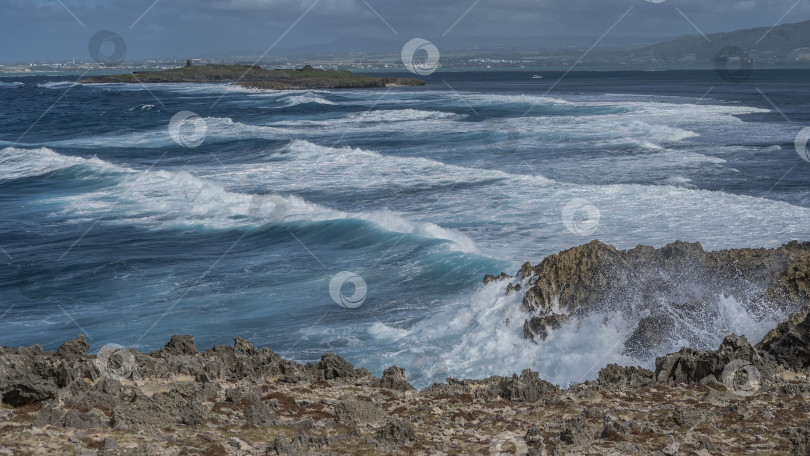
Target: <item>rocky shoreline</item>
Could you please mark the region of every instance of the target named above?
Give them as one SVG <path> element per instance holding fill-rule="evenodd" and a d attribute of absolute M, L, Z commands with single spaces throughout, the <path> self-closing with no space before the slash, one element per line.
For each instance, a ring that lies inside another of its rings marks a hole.
<path fill-rule="evenodd" d="M 743 337 L 729 335 L 716 352 L 687 349 L 657 359 L 655 372 L 637 367 L 606 366 L 597 379 L 562 390 L 527 370 L 513 376 L 471 380 L 452 379 L 417 391 L 407 382 L 405 370 L 392 366 L 379 378 L 330 352 L 317 363 L 304 365 L 286 360 L 268 348 L 259 349 L 237 336 L 233 346 L 216 346 L 200 354 L 192 336 L 174 336 L 164 348 L 148 355 L 120 347 L 105 347 L 96 355 L 87 355 L 89 346 L 81 336 L 48 353 L 38 346 L 0 349 L 0 454 L 193 455 L 414 454 L 514 454 L 537 455 L 588 454 L 724 455 L 739 454 L 810 454 L 810 315 L 806 311 L 793 315 L 754 347 Z"/>
<path fill-rule="evenodd" d="M 536 267 L 526 264 L 516 276 L 487 276 L 485 283 L 502 282 L 509 293 L 525 291 L 526 337 L 537 340 L 579 315 L 601 311 L 597 304 L 634 298 L 632 308 L 653 311 L 663 296 L 681 305 L 693 305 L 716 295 L 719 289 L 734 294 L 739 287 L 752 293 L 751 303 L 799 309 L 753 345 L 743 336 L 727 335 L 717 350 L 684 349 L 655 359 L 655 371 L 612 364 L 600 370 L 597 379 L 561 389 L 528 370 L 510 376 L 471 380 L 453 379 L 416 391 L 403 368 L 392 366 L 379 378 L 330 352 L 315 363 L 302 364 L 286 360 L 269 348 L 258 348 L 238 336 L 232 346 L 215 346 L 200 353 L 192 336 L 174 336 L 162 349 L 149 354 L 118 346 L 104 346 L 97 355 L 88 355 L 89 345 L 82 336 L 62 344 L 56 351 L 44 351 L 41 346 L 0 349 L 0 455 L 35 454 L 142 455 L 285 455 L 396 454 L 651 455 L 810 454 L 810 331 L 808 243 L 791 243 L 776 249 L 746 249 L 705 253 L 698 244 L 675 243 L 658 250 L 644 247 L 622 252 L 596 241 L 550 257 Z M 618 284 L 648 291 L 629 298 Z M 647 330 L 643 344 L 655 343 L 656 330 Z M 698 284 L 684 292 L 673 283 Z M 642 323 L 641 328 L 667 328 Z"/>

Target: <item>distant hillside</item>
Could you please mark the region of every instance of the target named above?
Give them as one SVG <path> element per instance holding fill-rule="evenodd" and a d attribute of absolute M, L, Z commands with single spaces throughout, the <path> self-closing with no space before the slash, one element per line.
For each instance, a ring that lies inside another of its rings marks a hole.
<path fill-rule="evenodd" d="M 734 31 L 707 35 L 709 42 L 703 36 L 690 36 L 649 46 L 633 52 L 622 59 L 627 63 L 644 64 L 692 65 L 710 64 L 721 49 L 732 46 L 743 49 L 750 55 L 757 66 L 770 65 L 810 65 L 810 21 L 805 22 L 776 26 L 763 40 L 762 38 L 768 31 L 768 27 Z"/>

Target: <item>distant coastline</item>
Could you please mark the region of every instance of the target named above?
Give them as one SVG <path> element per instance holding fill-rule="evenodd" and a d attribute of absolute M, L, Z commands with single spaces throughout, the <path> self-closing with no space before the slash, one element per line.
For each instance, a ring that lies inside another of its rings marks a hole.
<path fill-rule="evenodd" d="M 251 89 L 279 90 L 326 89 L 353 88 L 379 88 L 403 86 L 421 86 L 426 84 L 425 80 L 406 78 L 382 78 L 356 74 L 343 70 L 319 70 L 308 65 L 296 70 L 268 70 L 252 65 L 204 65 L 194 66 L 189 62 L 188 66 L 163 71 L 135 72 L 123 74 L 93 77 L 79 80 L 80 83 L 199 83 L 225 82 Z"/>

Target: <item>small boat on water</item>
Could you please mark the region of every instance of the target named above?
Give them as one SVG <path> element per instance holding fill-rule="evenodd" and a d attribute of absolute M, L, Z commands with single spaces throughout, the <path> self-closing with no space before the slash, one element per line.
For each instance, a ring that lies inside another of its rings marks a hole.
<path fill-rule="evenodd" d="M 532 78 L 535 79 L 541 79 L 544 77 L 541 75 L 533 75 Z"/>

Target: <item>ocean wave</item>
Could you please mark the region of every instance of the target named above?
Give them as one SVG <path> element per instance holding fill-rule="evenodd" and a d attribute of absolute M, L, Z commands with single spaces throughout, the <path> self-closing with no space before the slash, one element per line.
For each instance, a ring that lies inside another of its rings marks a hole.
<path fill-rule="evenodd" d="M 337 105 L 337 103 L 328 100 L 312 92 L 307 92 L 299 95 L 291 95 L 280 98 L 279 101 L 285 103 L 282 107 L 290 107 L 307 104 L 332 105 Z"/>
<path fill-rule="evenodd" d="M 142 105 L 136 106 L 129 109 L 130 112 L 137 111 L 150 111 L 154 109 L 156 105 L 150 104 L 144 104 Z"/>
<path fill-rule="evenodd" d="M 0 89 L 7 89 L 20 88 L 24 86 L 24 82 L 0 82 Z"/>
<path fill-rule="evenodd" d="M 151 130 L 128 133 L 93 136 L 56 141 L 46 143 L 47 146 L 54 147 L 101 148 L 122 147 L 157 148 L 176 145 L 169 132 L 168 124 L 164 127 Z M 207 130 L 204 142 L 214 142 L 226 140 L 238 140 L 250 138 L 277 139 L 286 138 L 293 131 L 275 126 L 252 125 L 239 122 L 227 117 L 204 117 Z M 132 109 L 149 110 L 148 105 L 144 105 Z"/>
<path fill-rule="evenodd" d="M 453 249 L 465 252 L 476 252 L 475 244 L 465 235 L 429 222 L 413 222 L 394 212 L 386 210 L 353 213 L 335 210 L 291 196 L 273 198 L 227 191 L 221 186 L 199 178 L 187 172 L 141 171 L 123 168 L 96 158 L 89 159 L 59 154 L 48 148 L 30 149 L 5 148 L 0 153 L 0 170 L 5 178 L 16 179 L 44 174 L 61 169 L 79 165 L 104 173 L 114 171 L 122 173 L 118 185 L 94 192 L 55 198 L 51 201 L 60 203 L 63 207 L 59 214 L 75 223 L 109 213 L 110 223 L 117 223 L 163 227 L 204 227 L 213 229 L 256 228 L 262 226 L 271 215 L 256 215 L 267 210 L 263 205 L 270 204 L 269 211 L 275 214 L 276 204 L 284 207 L 277 223 L 314 222 L 353 219 L 365 220 L 387 231 L 450 241 Z"/>
<path fill-rule="evenodd" d="M 81 84 L 74 81 L 51 81 L 53 82 L 48 82 L 36 84 L 36 87 L 50 89 L 65 89 L 69 88 L 74 87 Z"/>
<path fill-rule="evenodd" d="M 519 94 L 521 95 L 491 94 L 468 92 L 452 92 L 448 95 L 448 99 L 457 101 L 463 104 L 469 103 L 475 106 L 480 106 L 502 104 L 547 105 L 553 105 L 569 107 L 576 107 L 577 104 L 565 99 L 545 96 L 531 95 Z"/>
<path fill-rule="evenodd" d="M 95 157 L 88 159 L 74 156 L 62 155 L 46 147 L 31 149 L 8 147 L 0 150 L 0 179 L 12 180 L 38 176 L 74 166 L 91 166 L 101 171 L 125 170 Z"/>
<path fill-rule="evenodd" d="M 377 110 L 351 114 L 342 120 L 350 122 L 400 122 L 411 121 L 434 120 L 455 120 L 464 119 L 469 116 L 465 114 L 457 114 L 449 112 L 435 111 L 430 111 L 411 109 L 402 109 L 400 110 Z"/>

